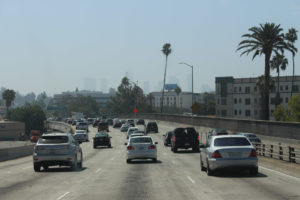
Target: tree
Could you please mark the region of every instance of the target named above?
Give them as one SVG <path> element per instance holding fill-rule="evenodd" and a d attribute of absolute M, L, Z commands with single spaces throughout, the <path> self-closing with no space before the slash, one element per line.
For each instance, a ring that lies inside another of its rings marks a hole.
<path fill-rule="evenodd" d="M 167 63 L 168 55 L 171 54 L 172 51 L 170 47 L 171 47 L 171 44 L 167 43 L 166 42 L 163 46 L 162 53 L 163 51 L 163 53 L 166 57 L 165 65 L 164 78 L 162 93 L 161 106 L 161 114 L 163 111 L 163 106 L 164 98 L 165 82 L 166 77 Z"/>
<path fill-rule="evenodd" d="M 297 33 L 298 31 L 296 29 L 292 28 L 291 27 L 288 31 L 288 33 L 286 33 L 285 38 L 288 42 L 289 43 L 293 46 L 297 39 Z M 296 50 L 292 52 L 293 68 L 292 84 L 291 93 L 291 97 L 293 94 L 293 86 L 294 82 L 295 70 L 294 60 L 295 54 L 297 51 L 296 47 L 295 49 Z"/>
<path fill-rule="evenodd" d="M 250 54 L 248 53 L 254 52 L 252 60 L 258 55 L 265 54 L 265 71 L 264 75 L 265 77 L 265 81 L 263 93 L 263 120 L 269 120 L 269 91 L 270 87 L 269 83 L 270 75 L 270 59 L 273 52 L 277 54 L 282 53 L 286 50 L 293 52 L 295 51 L 295 47 L 290 43 L 285 42 L 284 34 L 282 33 L 283 29 L 279 25 L 275 25 L 274 23 L 259 24 L 261 25 L 258 27 L 253 27 L 249 29 L 250 33 L 242 35 L 242 37 L 247 39 L 240 42 L 238 46 L 237 51 L 242 50 L 241 56 L 245 54 Z"/>
<path fill-rule="evenodd" d="M 16 121 L 20 121 L 25 123 L 25 132 L 28 137 L 29 134 L 31 129 L 32 130 L 40 130 L 42 133 L 44 130 L 44 122 L 46 119 L 45 113 L 43 111 L 39 105 L 35 104 L 30 104 L 28 103 L 24 105 L 24 106 L 13 109 L 11 113 L 11 120 Z"/>
<path fill-rule="evenodd" d="M 2 98 L 6 101 L 6 112 L 7 118 L 9 118 L 9 114 L 8 109 L 12 104 L 12 102 L 13 102 L 15 98 L 16 92 L 13 90 L 6 89 L 2 94 Z"/>
<path fill-rule="evenodd" d="M 179 95 L 182 91 L 180 87 L 178 86 L 177 86 L 174 91 L 175 91 L 175 93 L 177 94 L 178 104 L 178 108 L 180 103 L 179 99 Z"/>
<path fill-rule="evenodd" d="M 290 119 L 288 113 L 284 108 L 282 105 L 278 105 L 275 109 L 273 114 L 276 121 L 289 121 Z"/>
<path fill-rule="evenodd" d="M 291 120 L 293 121 L 300 122 L 300 95 L 295 95 L 297 96 L 292 96 L 292 97 L 289 102 L 288 105 L 288 110 L 290 114 Z"/>
<path fill-rule="evenodd" d="M 279 90 L 280 80 L 280 70 L 285 70 L 288 64 L 288 61 L 283 54 L 275 54 L 277 55 L 273 56 L 272 60 L 270 61 L 270 65 L 273 70 L 276 70 L 277 74 L 278 74 L 277 79 L 277 85 L 276 100 L 276 104 L 275 102 L 276 107 L 281 103 L 280 100 L 280 94 Z"/>

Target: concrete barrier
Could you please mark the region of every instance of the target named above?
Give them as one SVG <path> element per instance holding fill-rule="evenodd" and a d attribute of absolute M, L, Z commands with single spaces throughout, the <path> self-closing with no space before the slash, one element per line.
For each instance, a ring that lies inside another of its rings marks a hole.
<path fill-rule="evenodd" d="M 35 144 L 31 144 L 31 145 L 22 146 L 9 148 L 0 149 L 0 161 L 4 161 L 9 160 L 26 156 L 32 155 L 33 153 L 33 149 Z"/>

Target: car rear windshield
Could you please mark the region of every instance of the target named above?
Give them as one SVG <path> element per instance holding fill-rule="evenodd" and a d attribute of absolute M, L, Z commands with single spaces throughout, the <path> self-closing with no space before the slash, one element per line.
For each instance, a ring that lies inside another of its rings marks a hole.
<path fill-rule="evenodd" d="M 52 144 L 67 143 L 68 141 L 68 136 L 42 136 L 42 137 L 39 142 L 39 143 L 46 144 Z"/>
<path fill-rule="evenodd" d="M 197 137 L 198 135 L 194 128 L 177 128 L 175 131 L 176 138 L 177 137 L 181 137 L 179 136 L 186 137 L 186 136 L 193 137 Z"/>
<path fill-rule="evenodd" d="M 233 137 L 229 137 L 231 138 L 218 138 L 214 140 L 214 146 L 248 146 L 250 145 L 249 141 L 245 138 L 235 137 L 237 138 Z"/>
<path fill-rule="evenodd" d="M 98 124 L 101 126 L 105 126 L 109 124 L 105 123 L 102 123 L 104 122 Z"/>
<path fill-rule="evenodd" d="M 152 139 L 147 137 L 135 137 L 137 138 L 132 138 L 130 141 L 130 143 L 152 143 Z"/>
<path fill-rule="evenodd" d="M 78 124 L 80 125 L 87 125 L 87 123 L 82 122 L 80 123 Z"/>
<path fill-rule="evenodd" d="M 151 126 L 156 126 L 158 125 L 154 122 L 150 122 L 146 125 Z"/>

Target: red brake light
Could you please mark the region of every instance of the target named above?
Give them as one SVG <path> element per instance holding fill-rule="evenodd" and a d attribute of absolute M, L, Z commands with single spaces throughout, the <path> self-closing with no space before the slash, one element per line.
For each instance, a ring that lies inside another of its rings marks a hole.
<path fill-rule="evenodd" d="M 132 146 L 127 146 L 127 150 L 134 150 L 134 147 Z"/>
<path fill-rule="evenodd" d="M 256 150 L 253 149 L 250 154 L 249 157 L 257 157 Z"/>
<path fill-rule="evenodd" d="M 200 141 L 199 134 L 198 136 L 198 141 Z"/>
<path fill-rule="evenodd" d="M 212 154 L 212 158 L 222 158 L 222 157 L 219 151 L 218 150 L 216 151 Z"/>
<path fill-rule="evenodd" d="M 154 145 L 152 145 L 147 148 L 149 149 L 155 149 L 157 147 Z"/>
<path fill-rule="evenodd" d="M 174 142 L 176 142 L 176 136 L 174 136 Z"/>

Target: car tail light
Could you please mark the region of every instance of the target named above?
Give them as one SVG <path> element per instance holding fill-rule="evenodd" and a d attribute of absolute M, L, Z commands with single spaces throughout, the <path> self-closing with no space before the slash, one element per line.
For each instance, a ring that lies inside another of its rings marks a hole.
<path fill-rule="evenodd" d="M 132 146 L 127 146 L 127 150 L 134 150 L 134 147 Z"/>
<path fill-rule="evenodd" d="M 155 149 L 157 147 L 154 145 L 152 145 L 147 148 L 149 149 Z"/>
<path fill-rule="evenodd" d="M 218 150 L 214 152 L 213 151 L 212 158 L 222 158 L 222 157 L 219 151 Z"/>
<path fill-rule="evenodd" d="M 249 157 L 257 157 L 256 150 L 252 149 L 251 153 L 250 153 Z"/>
<path fill-rule="evenodd" d="M 174 136 L 174 142 L 176 142 L 176 136 Z"/>
<path fill-rule="evenodd" d="M 198 134 L 198 141 L 200 141 L 200 138 Z"/>

